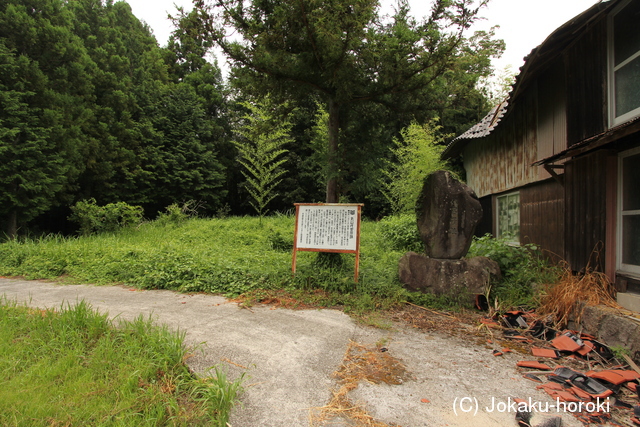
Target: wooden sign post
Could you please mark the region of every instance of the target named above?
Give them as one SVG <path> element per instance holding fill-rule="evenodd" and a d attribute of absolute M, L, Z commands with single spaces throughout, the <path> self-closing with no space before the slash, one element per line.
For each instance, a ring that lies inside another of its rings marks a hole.
<path fill-rule="evenodd" d="M 361 208 L 363 204 L 296 203 L 296 215 L 292 267 L 292 272 L 295 276 L 296 268 L 296 259 L 298 251 L 349 253 L 355 253 L 355 266 L 354 281 L 358 283 L 359 269 L 360 231 Z"/>

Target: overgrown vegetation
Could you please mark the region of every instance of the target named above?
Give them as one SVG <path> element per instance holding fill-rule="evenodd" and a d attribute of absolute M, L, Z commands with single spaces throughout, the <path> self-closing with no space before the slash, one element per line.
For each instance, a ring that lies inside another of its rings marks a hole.
<path fill-rule="evenodd" d="M 193 218 L 167 226 L 161 221 L 146 222 L 134 228 L 124 228 L 116 233 L 107 233 L 78 237 L 65 237 L 53 235 L 32 240 L 28 239 L 9 241 L 0 245 L 0 276 L 24 276 L 30 279 L 55 279 L 63 276 L 68 281 L 100 284 L 123 283 L 145 289 L 170 289 L 185 292 L 207 292 L 235 296 L 257 290 L 284 290 L 304 299 L 303 293 L 325 306 L 344 305 L 347 310 L 362 312 L 406 300 L 407 294 L 397 281 L 397 262 L 403 252 L 390 246 L 379 232 L 379 223 L 365 220 L 362 225 L 360 279 L 357 286 L 353 279 L 354 255 L 343 255 L 342 265 L 322 265 L 316 262 L 316 253 L 299 252 L 296 278 L 292 277 L 290 245 L 293 237 L 294 217 L 286 215 L 265 217 L 261 228 L 257 217 L 237 217 L 205 219 Z"/>
<path fill-rule="evenodd" d="M 77 202 L 74 206 L 71 207 L 72 213 L 69 219 L 79 225 L 80 231 L 85 236 L 94 233 L 109 232 L 113 232 L 121 228 L 137 224 L 142 221 L 143 211 L 140 206 L 132 206 L 124 202 L 110 203 L 103 206 L 98 206 L 95 199 L 90 199 Z M 171 205 L 168 209 L 172 209 Z"/>
<path fill-rule="evenodd" d="M 143 223 L 134 228 L 123 228 L 116 232 L 77 237 L 48 236 L 33 240 L 27 239 L 8 241 L 0 246 L 0 276 L 24 276 L 29 279 L 54 279 L 62 277 L 67 281 L 102 284 L 123 283 L 143 289 L 169 289 L 184 292 L 204 292 L 221 294 L 231 297 L 244 296 L 246 304 L 278 299 L 317 306 L 343 306 L 347 312 L 362 313 L 404 302 L 444 309 L 455 309 L 469 305 L 469 295 L 440 296 L 406 291 L 397 278 L 398 259 L 407 251 L 423 252 L 414 218 L 410 215 L 392 216 L 378 222 L 363 220 L 361 242 L 360 279 L 356 285 L 353 278 L 354 256 L 344 254 L 335 259 L 335 254 L 299 252 L 296 277 L 291 275 L 291 255 L 294 218 L 288 215 L 265 216 L 263 227 L 257 217 L 236 217 L 207 219 L 190 217 L 175 206 L 155 221 Z M 558 270 L 549 265 L 534 245 L 514 246 L 504 241 L 485 236 L 474 240 L 468 256 L 484 255 L 499 263 L 503 276 L 500 282 L 491 284 L 489 301 L 504 308 L 519 306 L 535 306 L 538 302 L 536 296 L 543 285 L 557 282 Z"/>
<path fill-rule="evenodd" d="M 478 238 L 474 238 L 467 257 L 480 256 L 485 256 L 497 262 L 502 273 L 502 278 L 499 282 L 490 284 L 490 290 L 488 300 L 492 306 L 498 305 L 503 308 L 516 307 L 536 307 L 540 302 L 539 297 L 550 284 L 555 284 L 560 278 L 562 270 L 550 264 L 545 258 L 537 246 L 532 244 L 522 245 L 514 245 L 503 239 L 496 239 L 489 235 Z M 380 221 L 379 229 L 381 234 L 391 247 L 397 250 L 423 252 L 423 243 L 421 242 L 414 214 L 403 214 L 388 217 Z M 462 304 L 467 298 L 461 295 L 458 299 L 450 297 L 446 298 L 433 295 L 419 295 L 415 294 L 412 301 L 420 305 L 443 306 Z"/>
<path fill-rule="evenodd" d="M 184 222 L 191 217 L 197 216 L 198 204 L 195 200 L 191 200 L 180 204 L 174 203 L 166 207 L 164 212 L 160 212 L 156 220 L 159 225 L 178 225 Z"/>
<path fill-rule="evenodd" d="M 514 245 L 502 239 L 496 239 L 489 235 L 478 238 L 475 237 L 467 257 L 478 256 L 485 256 L 497 262 L 502 274 L 502 280 L 491 285 L 488 301 L 493 307 L 496 303 L 504 308 L 515 307 L 534 307 L 538 305 L 537 295 L 547 285 L 558 281 L 560 271 L 552 266 L 543 256 L 538 246 L 532 244 Z"/>
<path fill-rule="evenodd" d="M 445 147 L 444 137 L 438 134 L 440 128 L 433 122 L 421 125 L 414 122 L 401 131 L 401 139 L 394 138 L 394 145 L 391 149 L 393 161 L 388 161 L 386 169 L 382 170 L 384 178 L 381 182 L 383 194 L 389 203 L 393 212 L 405 214 L 413 214 L 415 207 L 416 201 L 422 188 L 424 178 L 432 172 L 448 168 L 447 162 L 442 160 L 440 156 Z"/>
<path fill-rule="evenodd" d="M 422 252 L 424 246 L 421 240 L 417 226 L 415 214 L 407 214 L 409 213 L 385 217 L 380 222 L 380 231 L 382 235 L 394 249 L 404 251 Z"/>
<path fill-rule="evenodd" d="M 186 352 L 183 342 L 184 335 L 169 332 L 166 327 L 159 327 L 141 317 L 133 321 L 121 321 L 116 325 L 103 314 L 99 314 L 84 302 L 58 310 L 41 310 L 22 307 L 4 300 L 0 304 L 0 370 L 3 374 L 0 380 L 0 425 L 37 427 L 91 425 L 124 427 L 129 426 L 227 426 L 229 413 L 242 389 L 241 384 L 242 378 L 232 382 L 228 381 L 224 372 L 217 367 L 213 378 L 197 379 L 184 363 Z"/>

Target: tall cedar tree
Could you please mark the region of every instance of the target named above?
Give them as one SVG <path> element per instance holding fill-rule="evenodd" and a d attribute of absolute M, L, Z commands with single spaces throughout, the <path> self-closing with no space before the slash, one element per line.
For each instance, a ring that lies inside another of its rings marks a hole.
<path fill-rule="evenodd" d="M 86 102 L 93 89 L 89 76 L 94 69 L 80 38 L 71 31 L 73 17 L 64 10 L 62 3 L 56 0 L 33 0 L 29 2 L 12 0 L 0 2 L 0 158 L 0 221 L 4 222 L 6 235 L 15 237 L 19 225 L 27 222 L 63 200 L 81 169 L 78 158 L 83 142 L 81 129 L 87 118 Z"/>
<path fill-rule="evenodd" d="M 148 26 L 137 20 L 126 2 L 95 0 L 5 0 L 0 3 L 0 157 L 0 222 L 9 236 L 14 237 L 19 226 L 42 220 L 55 227 L 68 216 L 68 206 L 78 200 L 94 198 L 101 204 L 121 201 L 144 205 L 150 215 L 169 204 L 195 198 L 212 211 L 220 207 L 224 195 L 224 167 L 217 158 L 222 140 L 230 144 L 221 114 L 225 104 L 219 69 L 203 60 L 207 50 L 194 51 L 188 59 L 198 66 L 182 69 L 175 65 L 184 62 L 175 50 L 160 49 Z"/>
<path fill-rule="evenodd" d="M 346 125 L 346 110 L 356 104 L 375 102 L 389 108 L 431 85 L 459 62 L 459 57 L 465 55 L 465 32 L 476 19 L 478 11 L 489 0 L 434 0 L 430 15 L 420 22 L 409 16 L 409 8 L 406 0 L 399 1 L 395 15 L 390 19 L 379 17 L 379 1 L 373 0 L 216 0 L 210 6 L 203 0 L 194 0 L 195 8 L 207 24 L 206 29 L 209 35 L 235 64 L 235 77 L 267 91 L 280 90 L 300 94 L 317 93 L 326 105 L 329 114 L 327 152 L 326 202 L 339 201 L 339 178 L 341 165 L 340 132 Z"/>

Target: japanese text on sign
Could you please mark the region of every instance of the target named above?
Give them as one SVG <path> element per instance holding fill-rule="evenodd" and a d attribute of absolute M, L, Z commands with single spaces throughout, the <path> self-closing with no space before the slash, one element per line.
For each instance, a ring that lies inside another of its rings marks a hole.
<path fill-rule="evenodd" d="M 299 206 L 298 221 L 298 226 L 296 238 L 297 248 L 311 249 L 344 250 L 351 250 L 355 251 L 357 247 L 357 208 L 353 206 Z"/>

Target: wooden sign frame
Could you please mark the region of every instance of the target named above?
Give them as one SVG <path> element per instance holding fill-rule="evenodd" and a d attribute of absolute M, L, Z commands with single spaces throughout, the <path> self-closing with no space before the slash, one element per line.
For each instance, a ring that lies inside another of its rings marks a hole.
<path fill-rule="evenodd" d="M 296 271 L 297 251 L 344 253 L 355 253 L 354 280 L 357 284 L 359 273 L 360 236 L 362 203 L 347 204 L 337 203 L 295 203 L 296 210 L 294 240 L 292 260 L 292 274 L 295 275 Z"/>

